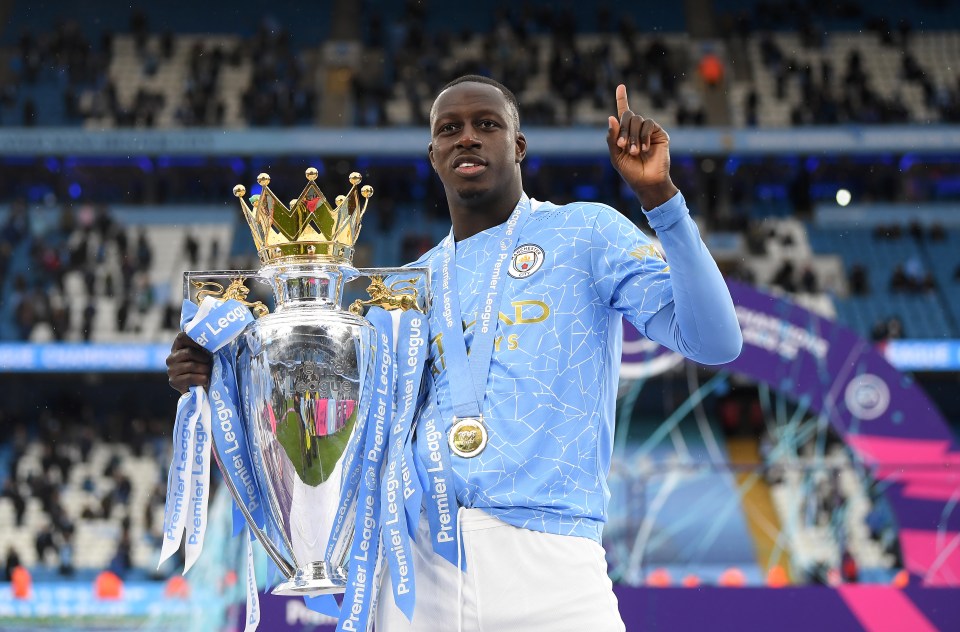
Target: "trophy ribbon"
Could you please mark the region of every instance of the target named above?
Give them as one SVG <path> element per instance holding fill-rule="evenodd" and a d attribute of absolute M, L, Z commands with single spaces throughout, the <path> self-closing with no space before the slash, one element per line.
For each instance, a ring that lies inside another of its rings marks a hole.
<path fill-rule="evenodd" d="M 178 400 L 176 418 L 173 435 L 173 456 L 168 474 L 163 531 L 163 539 L 158 568 L 167 559 L 178 550 L 185 527 L 189 500 L 192 495 L 192 463 L 195 447 L 195 430 L 201 419 L 204 406 L 209 407 L 205 393 L 201 388 L 198 393 L 187 393 Z"/>
<path fill-rule="evenodd" d="M 455 565 L 460 565 L 457 504 L 449 452 L 453 451 L 458 457 L 469 458 L 480 454 L 487 442 L 487 432 L 483 422 L 482 410 L 499 317 L 504 285 L 501 281 L 531 211 L 530 199 L 524 194 L 506 222 L 500 227 L 499 251 L 486 272 L 481 287 L 486 289 L 480 298 L 481 303 L 469 357 L 463 329 L 455 257 L 456 245 L 452 229 L 442 243 L 439 274 L 433 275 L 439 284 L 440 312 L 438 320 L 445 351 L 444 356 L 450 401 L 440 400 L 441 409 L 452 408 L 452 425 L 446 440 L 433 421 L 424 422 L 424 427 L 418 430 L 418 449 L 421 455 L 424 471 L 419 471 L 426 488 L 431 490 L 426 507 L 434 551 Z M 468 442 L 465 446 L 457 436 L 459 429 L 467 429 Z"/>
<path fill-rule="evenodd" d="M 260 613 L 259 600 L 252 545 L 253 535 L 248 526 L 245 532 L 246 548 L 246 567 L 247 575 L 245 588 L 246 596 L 246 601 L 245 624 L 244 632 L 254 632 L 258 627 L 260 620 Z"/>
<path fill-rule="evenodd" d="M 404 458 L 404 449 L 410 435 L 414 413 L 417 408 L 428 343 L 428 325 L 426 317 L 418 311 L 410 310 L 400 313 L 397 350 L 397 368 L 398 374 L 396 398 L 398 409 L 395 421 L 390 430 L 388 459 L 381 494 L 383 545 L 386 552 L 395 604 L 412 621 L 415 598 L 415 584 L 405 494 L 416 487 L 414 470 L 409 469 Z"/>
<path fill-rule="evenodd" d="M 184 574 L 188 571 L 197 560 L 202 550 L 207 522 L 210 476 L 212 466 L 210 445 L 211 429 L 211 412 L 209 399 L 200 388 L 199 398 L 201 403 L 200 414 L 194 425 L 194 448 L 192 453 L 190 494 L 193 507 L 192 527 L 186 531 Z"/>
<path fill-rule="evenodd" d="M 199 306 L 184 300 L 181 317 L 181 327 L 190 337 L 213 354 L 214 363 L 208 395 L 202 387 L 194 386 L 180 398 L 175 425 L 174 455 L 168 476 L 168 495 L 165 508 L 164 539 L 160 559 L 161 563 L 177 550 L 184 532 L 187 516 L 183 503 L 188 500 L 192 511 L 191 530 L 186 537 L 185 572 L 190 568 L 202 549 L 206 525 L 211 463 L 210 436 L 233 486 L 247 499 L 246 509 L 258 524 L 263 524 L 260 494 L 251 466 L 246 437 L 234 403 L 238 399 L 233 369 L 226 348 L 253 319 L 248 308 L 234 300 L 220 300 L 207 296 Z M 218 423 L 212 423 L 215 414 Z"/>
<path fill-rule="evenodd" d="M 372 307 L 365 316 L 375 329 L 377 345 L 374 367 L 373 399 L 364 430 L 363 459 L 354 530 L 354 537 L 349 560 L 349 572 L 337 632 L 365 632 L 368 628 L 372 603 L 375 599 L 377 566 L 380 542 L 380 496 L 376 493 L 380 486 L 381 472 L 385 458 L 387 438 L 386 432 L 392 424 L 394 405 L 393 401 L 396 376 L 396 363 L 393 351 L 393 322 L 389 314 L 380 307 Z"/>
<path fill-rule="evenodd" d="M 404 508 L 408 533 L 411 538 L 416 538 L 417 527 L 420 517 L 422 504 L 423 488 L 420 483 L 418 475 L 408 477 L 404 476 L 402 480 L 403 486 Z M 405 441 L 402 455 L 401 472 L 411 472 L 416 473 L 416 463 L 413 453 L 413 433 L 412 428 Z"/>

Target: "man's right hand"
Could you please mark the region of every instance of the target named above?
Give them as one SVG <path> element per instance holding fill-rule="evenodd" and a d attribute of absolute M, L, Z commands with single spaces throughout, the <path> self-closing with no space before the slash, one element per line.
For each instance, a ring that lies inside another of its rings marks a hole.
<path fill-rule="evenodd" d="M 192 386 L 196 385 L 205 387 L 209 386 L 212 364 L 212 354 L 195 342 L 183 332 L 179 332 L 175 339 L 170 353 L 166 359 L 168 377 L 170 386 L 182 394 L 186 393 Z"/>

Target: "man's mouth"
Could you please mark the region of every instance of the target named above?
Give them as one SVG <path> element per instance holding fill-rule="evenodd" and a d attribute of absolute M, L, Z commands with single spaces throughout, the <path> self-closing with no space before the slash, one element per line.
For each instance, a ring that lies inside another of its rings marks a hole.
<path fill-rule="evenodd" d="M 459 175 L 470 176 L 477 175 L 486 169 L 486 166 L 478 163 L 469 162 L 465 162 L 455 166 L 455 170 Z"/>
<path fill-rule="evenodd" d="M 454 170 L 458 175 L 465 176 L 475 176 L 486 170 L 486 163 L 482 159 L 470 157 L 462 156 L 454 160 Z"/>

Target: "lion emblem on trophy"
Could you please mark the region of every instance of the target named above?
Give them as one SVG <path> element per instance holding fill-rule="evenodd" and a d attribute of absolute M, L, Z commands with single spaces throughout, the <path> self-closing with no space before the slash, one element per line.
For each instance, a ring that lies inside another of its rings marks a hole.
<path fill-rule="evenodd" d="M 371 298 L 367 300 L 356 300 L 349 306 L 349 312 L 362 317 L 364 307 L 378 306 L 388 311 L 399 310 L 405 311 L 411 309 L 422 311 L 417 303 L 418 291 L 414 284 L 417 279 L 413 278 L 399 280 L 387 286 L 382 276 L 374 275 L 366 291 Z"/>
<path fill-rule="evenodd" d="M 250 308 L 256 318 L 264 316 L 270 312 L 263 302 L 248 302 L 246 299 L 250 291 L 245 285 L 245 278 L 239 277 L 232 280 L 225 290 L 221 283 L 209 281 L 192 281 L 193 286 L 199 289 L 196 296 L 196 303 L 200 303 L 204 297 L 211 296 L 218 299 L 227 300 L 232 299 Z M 215 289 L 200 289 L 208 286 Z"/>

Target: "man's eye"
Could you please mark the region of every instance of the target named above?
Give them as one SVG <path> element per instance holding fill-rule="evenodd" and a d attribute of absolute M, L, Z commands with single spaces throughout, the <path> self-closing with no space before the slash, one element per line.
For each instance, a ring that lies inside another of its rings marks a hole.
<path fill-rule="evenodd" d="M 441 127 L 439 131 L 441 133 L 449 133 L 455 131 L 456 131 L 457 127 L 453 124 L 446 124 Z"/>
<path fill-rule="evenodd" d="M 488 129 L 492 128 L 497 127 L 497 123 L 495 121 L 489 120 L 484 120 L 479 123 L 480 128 Z"/>

